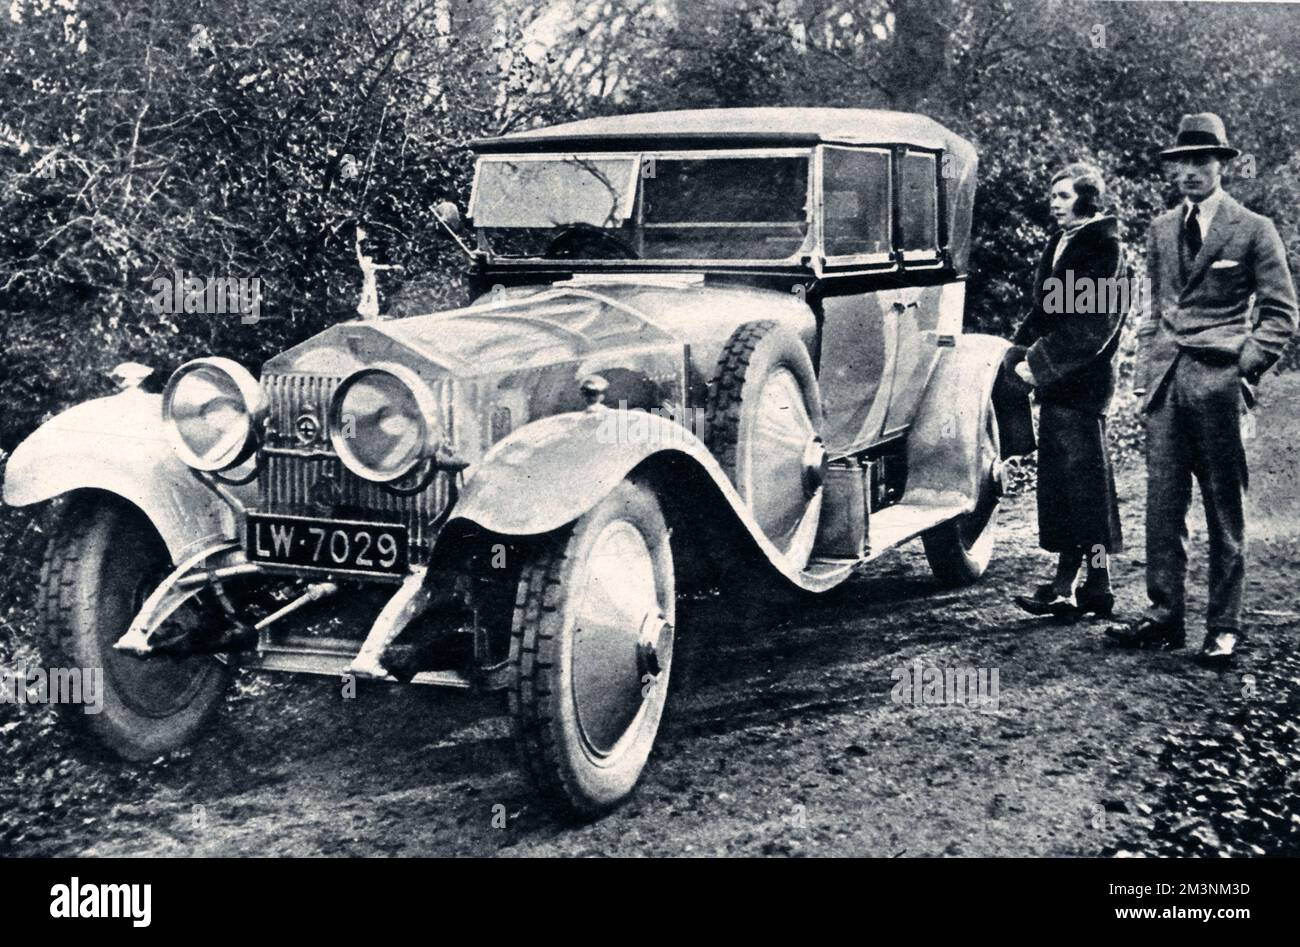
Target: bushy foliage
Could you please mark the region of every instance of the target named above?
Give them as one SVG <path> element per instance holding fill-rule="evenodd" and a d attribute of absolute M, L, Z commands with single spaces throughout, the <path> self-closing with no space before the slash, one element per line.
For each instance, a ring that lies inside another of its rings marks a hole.
<path fill-rule="evenodd" d="M 47 413 L 105 389 L 104 372 L 122 360 L 143 360 L 164 375 L 182 359 L 201 353 L 227 355 L 253 363 L 353 312 L 359 283 L 353 235 L 359 223 L 369 231 L 365 251 L 449 298 L 460 279 L 462 261 L 429 212 L 434 203 L 466 194 L 471 166 L 466 141 L 548 113 L 517 93 L 530 77 L 498 70 L 500 34 L 467 28 L 456 33 L 436 3 L 264 0 L 196 4 L 169 0 L 144 6 L 97 0 L 15 0 L 0 41 L 0 289 L 4 368 L 0 376 L 0 446 L 9 449 Z M 250 325 L 236 315 L 158 314 L 150 305 L 155 280 L 178 272 L 204 277 L 259 278 L 262 289 L 261 317 Z"/>

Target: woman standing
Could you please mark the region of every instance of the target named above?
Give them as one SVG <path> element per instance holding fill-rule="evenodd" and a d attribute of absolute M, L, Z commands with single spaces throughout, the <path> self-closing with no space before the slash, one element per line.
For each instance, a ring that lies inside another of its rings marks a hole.
<path fill-rule="evenodd" d="M 1040 547 L 1059 556 L 1054 577 L 1028 595 L 1016 596 L 1016 603 L 1033 614 L 1067 616 L 1110 615 L 1113 609 L 1107 556 L 1122 550 L 1117 498 L 1107 444 L 1105 413 L 1115 388 L 1113 364 L 1128 294 L 1116 292 L 1124 269 L 1117 219 L 1102 213 L 1105 185 L 1100 169 L 1082 162 L 1068 165 L 1052 177 L 1049 198 L 1051 212 L 1060 228 L 1048 242 L 1036 270 L 1035 305 L 1019 328 L 1004 362 L 1006 369 L 1034 389 L 1040 407 L 1037 497 Z M 1075 590 L 1075 584 L 1081 564 L 1086 564 L 1086 580 Z"/>

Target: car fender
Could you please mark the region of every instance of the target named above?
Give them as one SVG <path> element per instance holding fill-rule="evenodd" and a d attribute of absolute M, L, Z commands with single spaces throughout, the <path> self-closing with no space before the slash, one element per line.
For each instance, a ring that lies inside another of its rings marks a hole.
<path fill-rule="evenodd" d="M 443 535 L 458 535 L 465 523 L 504 536 L 534 536 L 552 532 L 574 521 L 596 506 L 619 482 L 651 459 L 670 465 L 673 482 L 683 490 L 698 489 L 700 478 L 730 512 L 773 568 L 801 588 L 817 589 L 827 580 L 800 570 L 765 536 L 724 471 L 703 442 L 679 423 L 649 412 L 627 412 L 601 406 L 589 410 L 557 414 L 522 427 L 493 446 L 480 463 L 467 472 L 466 482 Z M 809 503 L 820 503 L 819 493 Z"/>
<path fill-rule="evenodd" d="M 134 504 L 152 521 L 176 562 L 215 542 L 239 536 L 233 510 L 205 485 L 176 457 L 163 433 L 159 396 L 133 388 L 116 395 L 79 404 L 50 419 L 19 444 L 5 466 L 3 496 L 6 504 L 24 507 L 82 489 L 96 489 L 113 493 Z M 255 495 L 256 485 L 230 488 L 236 498 L 247 504 Z"/>
<path fill-rule="evenodd" d="M 980 481 L 989 458 L 980 458 L 981 435 L 988 410 L 994 410 L 999 428 L 1002 454 L 992 462 L 1027 453 L 1035 448 L 1027 394 L 1008 386 L 995 386 L 1008 341 L 987 335 L 973 334 L 960 336 L 957 345 L 940 361 L 928 385 L 908 436 L 905 502 L 941 505 L 963 505 L 973 510 Z"/>

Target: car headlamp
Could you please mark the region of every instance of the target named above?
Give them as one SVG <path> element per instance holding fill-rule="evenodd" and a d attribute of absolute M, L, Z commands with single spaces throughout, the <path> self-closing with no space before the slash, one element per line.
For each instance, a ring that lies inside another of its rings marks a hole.
<path fill-rule="evenodd" d="M 405 477 L 435 451 L 436 398 L 428 385 L 415 373 L 400 365 L 386 364 L 363 369 L 344 379 L 331 399 L 328 418 L 331 444 L 345 466 L 355 474 L 370 481 L 390 483 Z"/>
<path fill-rule="evenodd" d="M 202 358 L 185 363 L 172 374 L 164 389 L 162 403 L 164 428 L 175 452 L 189 467 L 208 472 L 224 471 L 243 463 L 256 449 L 259 430 L 266 411 L 266 400 L 261 388 L 252 374 L 233 360 L 224 358 Z"/>

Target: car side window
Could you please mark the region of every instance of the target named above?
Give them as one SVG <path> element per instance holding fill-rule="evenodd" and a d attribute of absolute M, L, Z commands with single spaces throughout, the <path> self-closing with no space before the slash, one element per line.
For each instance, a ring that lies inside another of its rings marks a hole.
<path fill-rule="evenodd" d="M 935 155 L 929 154 L 908 152 L 902 155 L 900 166 L 900 221 L 904 251 L 936 251 L 938 243 L 936 169 Z"/>
<path fill-rule="evenodd" d="M 833 257 L 887 254 L 891 251 L 891 189 L 889 153 L 827 146 L 823 159 L 823 234 L 826 256 Z"/>

